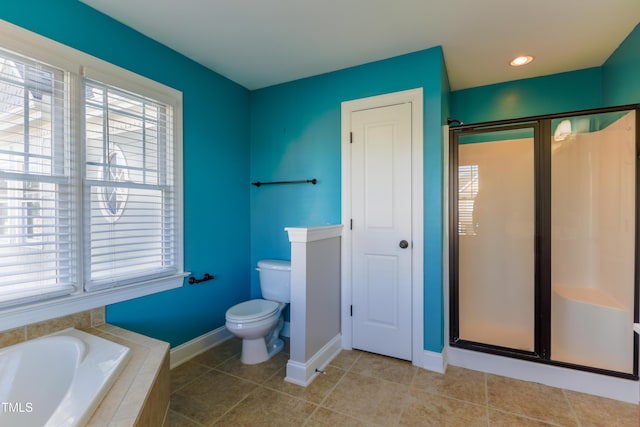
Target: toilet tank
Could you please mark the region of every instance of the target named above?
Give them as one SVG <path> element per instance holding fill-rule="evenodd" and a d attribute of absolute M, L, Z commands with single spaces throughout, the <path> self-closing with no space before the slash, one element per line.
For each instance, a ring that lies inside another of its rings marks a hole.
<path fill-rule="evenodd" d="M 267 300 L 290 303 L 290 278 L 291 266 L 290 261 L 268 259 L 258 261 L 259 280 L 263 298 Z"/>

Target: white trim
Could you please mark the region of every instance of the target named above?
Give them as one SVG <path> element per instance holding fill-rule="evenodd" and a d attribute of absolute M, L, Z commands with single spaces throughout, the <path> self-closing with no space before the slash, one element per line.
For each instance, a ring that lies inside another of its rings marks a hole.
<path fill-rule="evenodd" d="M 339 224 L 335 225 L 312 227 L 285 227 L 285 231 L 288 231 L 289 242 L 304 243 L 327 239 L 335 237 L 340 237 L 342 233 L 343 225 Z"/>
<path fill-rule="evenodd" d="M 10 50 L 14 52 L 46 63 L 50 65 L 78 75 L 110 83 L 122 89 L 152 98 L 175 107 L 176 103 L 176 97 L 181 96 L 181 92 L 163 84 L 71 47 L 0 19 L 0 40 L 2 40 L 2 48 Z"/>
<path fill-rule="evenodd" d="M 341 342 L 341 335 L 339 334 L 333 338 L 305 363 L 289 360 L 286 367 L 286 374 L 285 381 L 305 387 L 309 385 L 319 374 L 318 370 L 322 370 L 342 351 Z"/>
<path fill-rule="evenodd" d="M 357 111 L 404 103 L 412 103 L 412 239 L 413 243 L 412 260 L 412 361 L 414 365 L 421 366 L 423 357 L 424 345 L 424 199 L 423 147 L 424 143 L 423 131 L 424 113 L 422 88 L 342 102 L 341 109 L 342 169 L 342 224 L 349 224 L 351 217 L 351 153 L 350 146 L 351 114 Z M 351 297 L 351 233 L 345 228 L 342 238 L 341 257 L 342 257 L 341 290 L 342 348 L 352 349 L 352 319 L 350 315 Z"/>
<path fill-rule="evenodd" d="M 443 333 L 444 339 L 443 352 L 445 356 L 449 345 L 450 320 L 449 316 L 450 310 L 449 303 L 450 305 L 449 284 L 450 278 L 449 241 L 450 237 L 449 222 L 449 175 L 450 171 L 449 164 L 450 159 L 449 136 L 449 126 L 445 124 L 442 128 L 443 136 L 443 173 L 442 178 L 443 182 L 442 203 L 442 279 L 443 305 Z M 445 358 L 445 368 L 447 363 Z"/>
<path fill-rule="evenodd" d="M 191 273 L 184 273 L 143 283 L 87 293 L 72 295 L 57 299 L 3 309 L 0 313 L 0 331 L 18 327 L 99 307 L 124 301 L 183 286 L 184 278 Z"/>
<path fill-rule="evenodd" d="M 170 370 L 178 366 L 196 356 L 230 339 L 234 336 L 225 326 L 223 326 L 195 338 L 187 342 L 175 347 L 170 350 Z"/>
<path fill-rule="evenodd" d="M 433 352 L 424 350 L 422 367 L 427 370 L 443 374 L 445 373 L 448 363 L 447 357 L 446 346 L 442 353 Z"/>
<path fill-rule="evenodd" d="M 448 351 L 448 361 L 450 365 L 462 367 L 474 370 L 542 384 L 637 404 L 639 400 L 639 392 L 638 381 L 624 379 L 555 366 L 538 363 L 450 347 Z"/>

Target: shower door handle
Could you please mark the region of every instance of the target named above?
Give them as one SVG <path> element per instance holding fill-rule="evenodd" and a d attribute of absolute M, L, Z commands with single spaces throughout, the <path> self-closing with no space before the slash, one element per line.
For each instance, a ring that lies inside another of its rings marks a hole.
<path fill-rule="evenodd" d="M 406 249 L 409 245 L 407 241 L 405 240 L 401 240 L 399 243 L 399 247 L 403 249 Z"/>

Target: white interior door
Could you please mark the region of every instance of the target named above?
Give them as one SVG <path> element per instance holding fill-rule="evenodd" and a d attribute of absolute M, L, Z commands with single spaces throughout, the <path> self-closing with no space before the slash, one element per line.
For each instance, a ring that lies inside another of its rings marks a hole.
<path fill-rule="evenodd" d="M 351 151 L 352 271 L 352 344 L 355 348 L 412 361 L 412 224 L 411 193 L 412 180 L 411 137 L 411 102 L 395 105 L 353 112 L 351 118 L 352 146 Z"/>

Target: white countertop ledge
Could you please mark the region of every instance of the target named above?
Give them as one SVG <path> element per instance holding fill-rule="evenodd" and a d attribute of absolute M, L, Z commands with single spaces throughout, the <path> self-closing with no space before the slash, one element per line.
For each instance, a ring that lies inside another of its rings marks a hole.
<path fill-rule="evenodd" d="M 336 225 L 310 227 L 285 227 L 285 231 L 289 232 L 288 233 L 290 243 L 304 243 L 326 239 L 341 236 L 343 227 L 341 223 Z"/>

